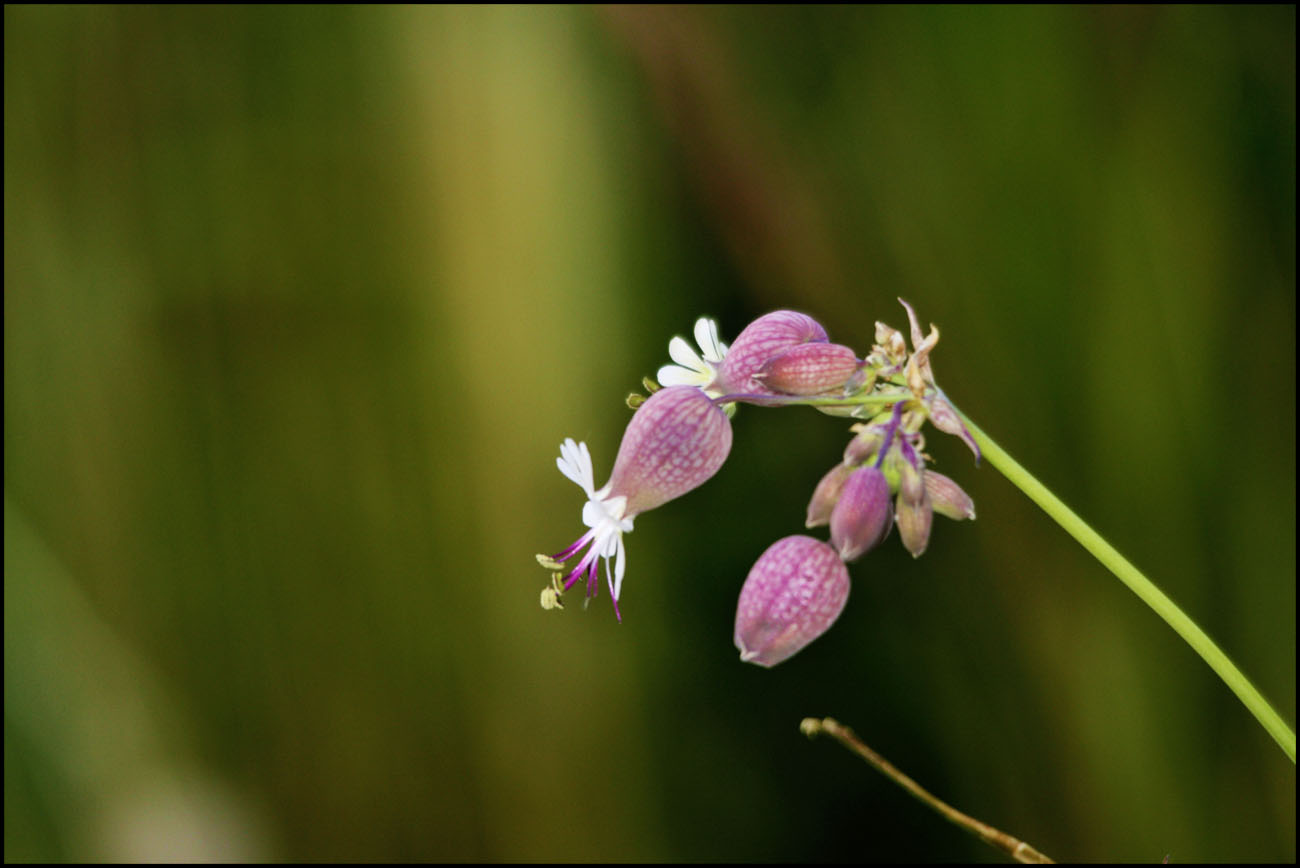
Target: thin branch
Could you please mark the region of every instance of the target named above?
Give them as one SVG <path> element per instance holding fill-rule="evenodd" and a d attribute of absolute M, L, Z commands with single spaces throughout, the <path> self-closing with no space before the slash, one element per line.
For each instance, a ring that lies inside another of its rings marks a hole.
<path fill-rule="evenodd" d="M 1053 860 L 1025 842 L 956 810 L 930 793 L 862 742 L 852 731 L 831 718 L 805 718 L 800 725 L 801 731 L 810 739 L 824 732 L 834 738 L 923 803 L 952 823 L 974 835 L 986 843 L 1022 863 L 1035 864 L 1052 864 Z"/>

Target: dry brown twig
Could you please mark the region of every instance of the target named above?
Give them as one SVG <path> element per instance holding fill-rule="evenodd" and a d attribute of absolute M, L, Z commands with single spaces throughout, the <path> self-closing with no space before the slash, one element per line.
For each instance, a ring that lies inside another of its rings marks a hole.
<path fill-rule="evenodd" d="M 1021 863 L 1038 864 L 1052 864 L 1053 860 L 1027 843 L 956 810 L 930 793 L 862 742 L 851 730 L 831 718 L 805 718 L 800 725 L 801 731 L 810 738 L 825 733 L 862 758 L 905 790 L 949 821 Z"/>

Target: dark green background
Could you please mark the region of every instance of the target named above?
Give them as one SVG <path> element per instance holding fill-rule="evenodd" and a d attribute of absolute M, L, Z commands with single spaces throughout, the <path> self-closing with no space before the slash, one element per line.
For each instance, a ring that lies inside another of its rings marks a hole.
<path fill-rule="evenodd" d="M 938 522 L 927 554 L 914 562 L 894 540 L 854 565 L 850 605 L 826 637 L 771 672 L 740 664 L 730 638 L 737 593 L 754 558 L 776 538 L 800 531 L 807 496 L 846 442 L 846 424 L 811 411 L 741 408 L 731 458 L 710 484 L 636 521 L 619 625 L 607 602 L 543 613 L 535 551 L 555 551 L 579 534 L 582 494 L 553 467 L 563 437 L 587 440 L 603 483 L 629 414 L 621 402 L 701 313 L 718 317 L 725 339 L 770 308 L 800 308 L 863 353 L 877 318 L 902 326 L 901 294 L 942 331 L 935 374 L 955 401 L 1151 576 L 1228 651 L 1290 723 L 1295 720 L 1295 8 L 757 8 L 5 8 L 5 859 L 226 858 L 429 860 L 998 860 L 998 855 L 939 820 L 831 742 L 803 739 L 800 718 L 832 714 L 938 795 L 1064 860 L 1295 860 L 1295 768 L 1211 671 L 1157 618 L 1010 485 L 951 438 L 931 437 L 937 464 L 976 498 L 977 523 Z"/>

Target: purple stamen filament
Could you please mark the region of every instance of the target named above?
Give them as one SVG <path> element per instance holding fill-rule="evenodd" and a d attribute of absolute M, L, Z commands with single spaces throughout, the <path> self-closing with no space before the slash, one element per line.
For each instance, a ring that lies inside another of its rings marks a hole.
<path fill-rule="evenodd" d="M 563 563 L 569 559 L 593 538 L 596 529 L 592 529 L 587 532 L 571 545 L 555 555 L 551 556 L 552 560 L 558 563 Z"/>

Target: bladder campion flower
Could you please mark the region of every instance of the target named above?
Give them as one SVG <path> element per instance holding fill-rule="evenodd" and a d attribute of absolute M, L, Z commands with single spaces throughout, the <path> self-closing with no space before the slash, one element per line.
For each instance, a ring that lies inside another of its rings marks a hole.
<path fill-rule="evenodd" d="M 617 617 L 621 620 L 618 604 L 626 561 L 623 535 L 632 531 L 635 517 L 701 485 L 716 473 L 728 455 L 733 440 L 729 419 L 707 394 L 695 386 L 678 385 L 655 392 L 639 408 L 626 428 L 608 484 L 595 490 L 592 462 L 586 445 L 566 438 L 556 463 L 562 473 L 581 487 L 588 497 L 581 518 L 589 530 L 568 547 L 551 556 L 536 556 L 546 568 L 562 572 L 564 563 L 586 550 L 573 569 L 541 594 L 545 608 L 559 607 L 559 595 L 585 575 L 588 599 L 597 593 L 600 561 L 605 561 L 606 576 Z"/>
<path fill-rule="evenodd" d="M 754 377 L 773 356 L 798 345 L 811 342 L 822 343 L 829 341 L 825 329 L 815 320 L 804 314 L 782 309 L 762 316 L 745 327 L 732 344 L 720 369 L 720 381 L 731 393 L 754 394 L 773 394 L 770 390 Z"/>
<path fill-rule="evenodd" d="M 788 659 L 826 631 L 840 615 L 847 601 L 850 583 L 847 569 L 834 549 L 826 543 L 807 536 L 797 535 L 784 538 L 771 545 L 760 557 L 751 570 L 741 590 L 736 613 L 734 640 L 742 661 L 770 667 Z"/>

